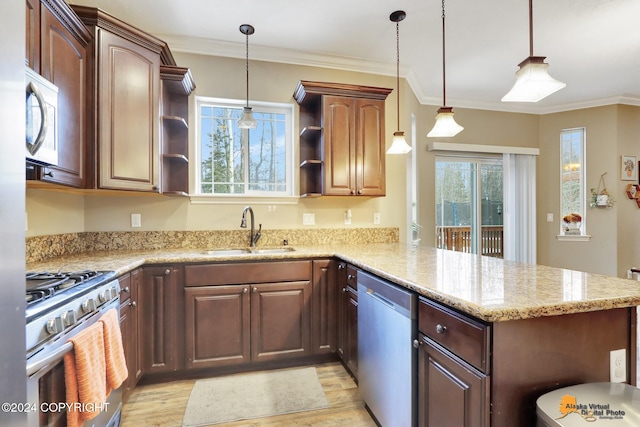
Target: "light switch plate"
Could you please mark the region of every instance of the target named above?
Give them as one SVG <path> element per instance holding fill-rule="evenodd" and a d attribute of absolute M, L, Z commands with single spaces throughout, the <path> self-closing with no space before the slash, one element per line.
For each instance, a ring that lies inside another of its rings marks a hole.
<path fill-rule="evenodd" d="M 311 213 L 303 213 L 303 225 L 315 225 L 315 214 Z"/>
<path fill-rule="evenodd" d="M 547 212 L 546 217 L 547 222 L 553 222 L 554 215 L 552 214 L 554 213 L 548 213 Z"/>
<path fill-rule="evenodd" d="M 373 224 L 378 225 L 376 224 L 380 224 L 381 217 L 380 213 L 377 213 L 377 212 L 373 214 Z"/>
<path fill-rule="evenodd" d="M 141 227 L 141 214 L 131 214 L 131 227 L 133 228 L 137 228 Z"/>

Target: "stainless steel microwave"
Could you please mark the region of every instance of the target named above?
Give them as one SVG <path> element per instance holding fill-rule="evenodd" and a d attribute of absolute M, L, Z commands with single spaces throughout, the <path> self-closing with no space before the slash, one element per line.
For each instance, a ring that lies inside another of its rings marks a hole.
<path fill-rule="evenodd" d="M 27 67 L 26 72 L 26 160 L 37 164 L 54 165 L 58 164 L 58 89 L 55 85 L 45 79 Z"/>

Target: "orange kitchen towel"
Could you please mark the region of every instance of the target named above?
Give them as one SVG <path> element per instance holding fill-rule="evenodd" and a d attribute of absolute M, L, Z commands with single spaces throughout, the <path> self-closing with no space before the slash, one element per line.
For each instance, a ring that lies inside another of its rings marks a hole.
<path fill-rule="evenodd" d="M 66 392 L 66 398 L 69 408 L 67 415 L 67 427 L 74 427 L 79 426 L 86 420 L 92 419 L 99 414 L 102 404 L 106 399 L 106 373 L 103 325 L 100 321 L 82 331 L 68 341 L 73 342 L 73 350 L 68 352 L 64 356 Z"/>
<path fill-rule="evenodd" d="M 109 309 L 99 320 L 104 326 L 104 340 L 106 371 L 106 394 L 108 396 L 112 389 L 117 389 L 124 381 L 128 377 L 128 373 L 122 341 L 122 337 L 119 322 L 119 317 L 116 309 Z"/>

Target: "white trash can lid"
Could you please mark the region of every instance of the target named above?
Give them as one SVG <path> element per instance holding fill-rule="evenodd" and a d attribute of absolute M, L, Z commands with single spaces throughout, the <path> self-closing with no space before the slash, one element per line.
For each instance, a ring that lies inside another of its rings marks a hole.
<path fill-rule="evenodd" d="M 624 383 L 589 383 L 566 387 L 546 393 L 537 399 L 537 414 L 539 419 L 544 421 L 548 426 L 575 427 L 586 426 L 597 427 L 601 425 L 606 426 L 640 426 L 640 389 Z"/>

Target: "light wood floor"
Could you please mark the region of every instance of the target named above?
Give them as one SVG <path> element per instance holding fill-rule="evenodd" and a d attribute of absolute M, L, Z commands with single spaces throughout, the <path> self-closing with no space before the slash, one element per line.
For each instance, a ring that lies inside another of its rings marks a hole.
<path fill-rule="evenodd" d="M 375 427 L 376 425 L 366 410 L 355 383 L 339 362 L 316 365 L 318 377 L 331 407 L 325 409 L 222 424 L 216 424 L 216 427 L 263 426 L 273 427 L 306 426 L 330 426 Z M 123 408 L 121 426 L 126 427 L 153 426 L 160 427 L 181 426 L 188 399 L 195 380 L 185 380 L 167 383 L 137 386 L 131 394 Z"/>

